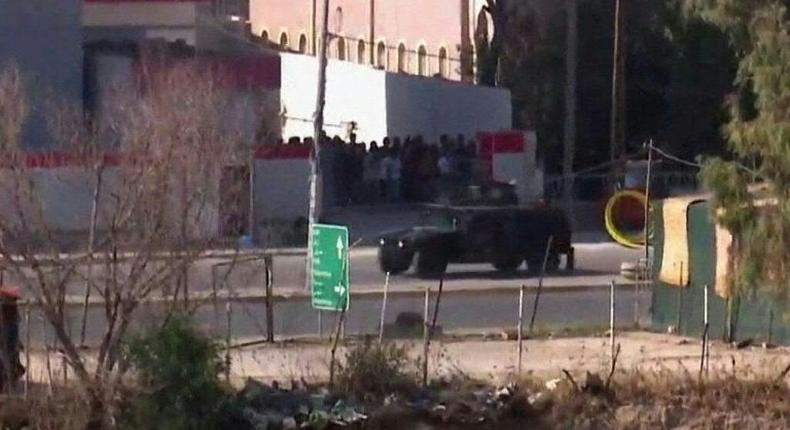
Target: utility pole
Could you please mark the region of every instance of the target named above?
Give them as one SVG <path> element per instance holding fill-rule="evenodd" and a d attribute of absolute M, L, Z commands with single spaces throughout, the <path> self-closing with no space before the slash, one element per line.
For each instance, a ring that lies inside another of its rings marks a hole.
<path fill-rule="evenodd" d="M 316 26 L 317 22 L 317 0 L 312 0 L 311 19 L 311 54 L 316 57 L 318 53 L 317 42 L 317 36 L 316 32 L 317 32 Z"/>
<path fill-rule="evenodd" d="M 321 179 L 320 162 L 320 154 L 321 140 L 323 132 L 326 85 L 328 30 L 329 0 L 323 0 L 323 9 L 319 55 L 318 82 L 316 105 L 314 116 L 313 156 L 311 166 L 308 223 L 308 251 L 306 261 L 306 290 L 311 288 L 312 257 L 313 245 L 313 226 L 316 222 L 320 214 L 318 199 L 320 198 L 319 183 Z"/>
<path fill-rule="evenodd" d="M 371 65 L 375 65 L 376 53 L 375 34 L 376 0 L 370 0 L 369 7 L 370 11 L 369 22 L 369 39 L 369 61 Z"/>
<path fill-rule="evenodd" d="M 566 10 L 566 70 L 565 103 L 564 146 L 563 171 L 563 187 L 564 205 L 570 219 L 574 220 L 572 212 L 574 175 L 573 174 L 576 132 L 576 84 L 578 33 L 578 21 L 577 0 L 566 0 L 565 4 Z"/>
<path fill-rule="evenodd" d="M 625 95 L 625 49 L 626 45 L 625 26 L 625 8 L 624 3 L 620 0 L 615 0 L 614 42 L 613 53 L 613 61 L 612 84 L 611 103 L 610 158 L 614 170 L 617 165 L 616 163 L 623 149 L 625 134 L 625 117 L 624 113 Z"/>

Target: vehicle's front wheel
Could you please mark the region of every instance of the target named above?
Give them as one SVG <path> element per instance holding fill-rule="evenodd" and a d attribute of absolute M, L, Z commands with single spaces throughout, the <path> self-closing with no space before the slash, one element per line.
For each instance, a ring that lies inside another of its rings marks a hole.
<path fill-rule="evenodd" d="M 413 255 L 411 254 L 397 255 L 379 250 L 379 265 L 382 272 L 394 275 L 400 274 L 408 270 L 412 263 Z"/>
<path fill-rule="evenodd" d="M 443 275 L 447 269 L 448 261 L 446 257 L 440 253 L 432 252 L 429 250 L 421 250 L 417 256 L 417 266 L 416 268 L 418 276 L 422 278 L 434 278 Z"/>

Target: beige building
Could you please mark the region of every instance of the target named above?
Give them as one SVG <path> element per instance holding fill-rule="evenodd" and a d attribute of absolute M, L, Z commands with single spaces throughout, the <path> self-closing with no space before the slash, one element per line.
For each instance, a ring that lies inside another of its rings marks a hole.
<path fill-rule="evenodd" d="M 328 52 L 331 58 L 369 65 L 382 70 L 472 82 L 474 78 L 474 36 L 480 22 L 487 26 L 487 15 L 481 10 L 486 0 L 330 0 L 329 31 L 332 36 Z M 253 33 L 286 50 L 314 55 L 319 45 L 322 0 L 250 0 L 249 8 L 251 29 Z"/>

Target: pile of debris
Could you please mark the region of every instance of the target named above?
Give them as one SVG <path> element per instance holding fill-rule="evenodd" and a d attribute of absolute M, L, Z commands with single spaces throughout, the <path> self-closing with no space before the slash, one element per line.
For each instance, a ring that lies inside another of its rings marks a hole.
<path fill-rule="evenodd" d="M 236 396 L 236 404 L 241 406 L 241 414 L 251 430 L 272 430 L 305 429 L 324 430 L 336 428 L 351 428 L 367 419 L 367 415 L 359 412 L 361 408 L 349 404 L 343 399 L 332 395 L 324 388 L 312 390 L 302 382 L 292 382 L 292 389 L 282 389 L 276 381 L 269 385 L 249 379 L 243 388 Z"/>
<path fill-rule="evenodd" d="M 341 396 L 332 394 L 324 388 L 310 388 L 302 383 L 292 383 L 292 389 L 283 389 L 275 382 L 269 385 L 249 379 L 235 399 L 240 408 L 243 419 L 251 430 L 307 429 L 326 430 L 339 428 L 348 429 L 364 428 L 368 429 L 443 428 L 496 428 L 505 423 L 518 423 L 538 422 L 541 414 L 551 408 L 552 402 L 551 390 L 557 386 L 558 382 L 552 382 L 547 389 L 531 395 L 513 384 L 497 389 L 478 387 L 459 390 L 455 387 L 434 387 L 409 394 L 391 394 L 380 405 L 363 405 Z"/>
<path fill-rule="evenodd" d="M 654 383 L 640 375 L 612 384 L 612 377 L 603 378 L 595 373 L 588 373 L 577 382 L 569 372 L 563 370 L 563 377 L 539 383 L 527 381 L 526 386 L 511 384 L 497 389 L 481 384 L 436 383 L 427 389 L 391 394 L 378 404 L 361 404 L 348 397 L 331 393 L 323 387 L 308 387 L 303 383 L 294 383 L 291 390 L 282 389 L 274 382 L 271 386 L 250 380 L 235 399 L 242 408 L 243 426 L 235 428 L 248 430 L 309 429 L 323 430 L 340 429 L 397 430 L 408 429 L 434 430 L 447 429 L 492 429 L 502 430 L 528 428 L 543 429 L 567 428 L 590 429 L 674 428 L 687 430 L 709 428 L 752 428 L 759 423 L 759 428 L 790 428 L 790 404 L 783 403 L 788 389 L 774 384 L 761 384 L 757 382 L 711 381 L 704 390 L 695 380 L 670 382 L 668 387 Z M 765 408 L 761 413 L 749 401 Z"/>

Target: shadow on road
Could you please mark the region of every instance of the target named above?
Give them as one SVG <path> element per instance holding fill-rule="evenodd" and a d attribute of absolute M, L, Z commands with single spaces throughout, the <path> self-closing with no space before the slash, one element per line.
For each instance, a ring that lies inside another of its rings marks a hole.
<path fill-rule="evenodd" d="M 444 274 L 445 281 L 456 280 L 499 280 L 522 279 L 538 279 L 539 275 L 533 273 L 527 270 L 520 270 L 509 272 L 502 272 L 494 270 L 485 271 L 479 270 L 474 271 L 452 272 Z M 562 278 L 592 276 L 609 274 L 605 271 L 586 270 L 562 271 L 547 273 L 545 278 Z M 399 276 L 414 279 L 439 279 L 439 277 L 425 278 L 420 277 L 415 273 L 410 272 Z"/>

